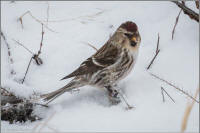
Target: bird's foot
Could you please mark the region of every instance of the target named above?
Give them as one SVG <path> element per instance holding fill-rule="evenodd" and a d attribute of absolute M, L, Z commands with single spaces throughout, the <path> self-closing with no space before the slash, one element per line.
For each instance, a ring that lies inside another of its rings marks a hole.
<path fill-rule="evenodd" d="M 121 97 L 120 99 L 119 94 L 117 90 L 112 90 L 109 94 L 109 99 L 112 105 L 116 105 L 120 103 L 121 101 Z"/>
<path fill-rule="evenodd" d="M 120 103 L 121 101 L 122 100 L 118 97 L 109 97 L 109 99 L 112 105 L 116 105 Z"/>

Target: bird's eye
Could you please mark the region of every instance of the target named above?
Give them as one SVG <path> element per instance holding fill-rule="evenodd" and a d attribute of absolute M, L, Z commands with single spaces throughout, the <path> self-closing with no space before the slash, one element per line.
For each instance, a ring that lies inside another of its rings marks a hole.
<path fill-rule="evenodd" d="M 131 41 L 131 46 L 135 47 L 137 43 L 135 41 Z"/>
<path fill-rule="evenodd" d="M 132 38 L 132 35 L 127 33 L 124 34 L 130 39 Z"/>

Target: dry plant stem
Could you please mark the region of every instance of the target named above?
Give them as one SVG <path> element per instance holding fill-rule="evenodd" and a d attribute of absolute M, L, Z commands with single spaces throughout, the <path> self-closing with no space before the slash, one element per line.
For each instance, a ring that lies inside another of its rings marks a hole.
<path fill-rule="evenodd" d="M 193 99 L 192 102 L 189 104 L 187 106 L 185 110 L 184 116 L 182 121 L 181 130 L 182 133 L 186 130 L 188 119 L 193 106 L 194 106 L 195 101 Z M 196 88 L 198 89 L 196 90 L 194 98 L 196 99 L 198 94 L 199 94 L 200 88 Z"/>
<path fill-rule="evenodd" d="M 10 92 L 6 89 L 2 87 L 1 86 L 1 96 L 5 96 L 2 94 L 3 92 L 7 93 L 5 94 L 9 96 L 14 96 L 13 93 Z"/>
<path fill-rule="evenodd" d="M 195 1 L 196 7 L 198 10 L 199 8 L 199 1 L 197 0 Z"/>
<path fill-rule="evenodd" d="M 20 16 L 19 20 L 21 24 L 22 29 L 24 29 L 23 22 L 22 18 Z"/>
<path fill-rule="evenodd" d="M 177 17 L 176 18 L 175 24 L 172 32 L 172 39 L 173 41 L 175 30 L 175 29 L 177 25 L 179 18 L 180 15 L 182 11 L 182 9 L 181 9 Z"/>
<path fill-rule="evenodd" d="M 51 127 L 52 126 L 47 125 L 47 129 L 48 128 L 54 132 L 56 133 L 60 132 L 58 130 Z"/>
<path fill-rule="evenodd" d="M 10 65 L 13 65 L 14 62 L 12 57 L 11 54 L 10 45 L 9 45 L 5 36 L 3 32 L 1 30 L 1 35 L 6 45 L 8 52 L 8 58 Z M 16 73 L 12 67 L 10 71 L 11 75 L 17 74 Z"/>
<path fill-rule="evenodd" d="M 154 61 L 160 51 L 159 47 L 159 43 L 160 37 L 158 33 L 158 38 L 156 51 L 155 55 L 151 61 L 147 68 L 147 70 L 150 68 Z"/>
<path fill-rule="evenodd" d="M 40 45 L 40 49 L 39 47 L 38 53 L 33 55 L 33 59 L 35 60 L 37 65 L 41 65 L 43 63 L 41 59 L 42 58 L 39 58 L 40 53 L 41 55 L 41 51 L 43 44 L 44 33 L 43 24 L 42 25 L 42 35 Z"/>
<path fill-rule="evenodd" d="M 161 86 L 161 91 L 163 102 L 165 102 L 165 97 L 164 96 L 162 87 Z"/>
<path fill-rule="evenodd" d="M 44 27 L 50 31 L 53 32 L 57 32 L 51 29 L 46 25 L 44 25 L 45 24 L 40 21 L 40 20 L 33 16 L 31 12 L 29 11 L 28 11 L 26 12 L 21 16 L 20 16 L 18 20 L 21 22 L 23 28 L 23 21 L 22 21 L 24 16 L 27 14 L 28 14 L 37 22 L 41 24 L 45 26 Z"/>
<path fill-rule="evenodd" d="M 19 45 L 26 49 L 27 51 L 33 55 L 35 54 L 31 51 L 31 50 L 26 47 L 21 43 L 20 42 L 15 40 L 16 39 L 11 39 L 14 41 Z"/>
<path fill-rule="evenodd" d="M 31 62 L 33 58 L 32 56 L 30 60 L 27 68 L 23 79 L 22 82 L 23 85 L 25 79 L 30 66 Z"/>
<path fill-rule="evenodd" d="M 41 55 L 41 49 L 43 45 L 44 32 L 43 25 L 42 23 L 42 36 L 40 44 L 40 48 L 38 52 L 38 57 L 39 55 L 40 53 Z"/>
<path fill-rule="evenodd" d="M 105 12 L 106 11 L 102 11 L 95 13 L 95 14 L 83 16 L 81 16 L 73 18 L 66 19 L 58 20 L 50 20 L 47 22 L 62 22 L 71 21 L 83 18 L 87 18 L 90 19 L 98 16 Z M 46 22 L 45 20 L 44 22 Z"/>
<path fill-rule="evenodd" d="M 82 42 L 85 44 L 89 46 L 95 50 L 98 51 L 98 49 L 96 47 L 89 43 L 85 42 Z"/>
<path fill-rule="evenodd" d="M 135 107 L 133 106 L 131 106 L 128 102 L 128 101 L 125 97 L 125 96 L 122 91 L 121 88 L 117 87 L 119 89 L 115 89 L 119 91 L 117 91 L 120 96 L 123 100 L 126 105 L 127 105 L 127 109 L 131 109 Z"/>
<path fill-rule="evenodd" d="M 175 103 L 174 99 L 171 97 L 163 87 L 161 87 L 162 93 L 164 91 L 174 103 Z M 164 96 L 164 95 L 163 94 L 163 96 Z"/>
<path fill-rule="evenodd" d="M 47 20 L 46 24 L 48 27 L 49 15 L 49 2 L 47 0 Z"/>
<path fill-rule="evenodd" d="M 184 4 L 177 1 L 171 1 L 174 3 L 180 8 L 183 10 L 184 14 L 188 15 L 190 18 L 198 22 L 199 22 L 199 14 L 195 12 L 189 8 Z"/>
<path fill-rule="evenodd" d="M 189 94 L 183 90 L 179 88 L 171 83 L 161 78 L 154 74 L 151 73 L 149 74 L 156 78 L 166 83 L 172 87 L 176 89 L 184 94 L 195 101 L 195 102 L 199 103 L 199 101 L 198 101 L 193 97 Z"/>
<path fill-rule="evenodd" d="M 134 107 L 130 105 L 125 98 L 121 92 L 118 92 L 123 100 L 127 106 L 127 109 L 132 109 Z"/>
<path fill-rule="evenodd" d="M 53 117 L 56 113 L 55 111 L 46 121 L 42 124 L 38 131 L 38 132 L 42 132 L 41 131 L 45 126 L 47 126 L 48 123 Z"/>

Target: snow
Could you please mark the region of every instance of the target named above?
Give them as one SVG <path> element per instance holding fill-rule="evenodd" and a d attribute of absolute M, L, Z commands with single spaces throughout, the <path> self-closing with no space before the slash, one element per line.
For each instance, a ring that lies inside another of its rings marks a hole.
<path fill-rule="evenodd" d="M 80 93 L 65 93 L 53 102 L 50 109 L 38 108 L 34 111 L 45 118 L 41 121 L 11 124 L 4 121 L 1 122 L 1 131 L 61 131 L 70 132 L 95 131 L 101 132 L 105 131 L 132 132 L 178 132 L 181 128 L 181 124 L 187 103 L 192 100 L 168 85 L 151 76 L 149 72 L 153 73 L 163 78 L 188 92 L 193 96 L 199 84 L 199 24 L 181 12 L 173 40 L 171 40 L 171 35 L 175 20 L 180 10 L 173 2 L 149 2 L 129 1 L 125 2 L 117 1 L 80 1 L 68 1 L 49 2 L 49 20 L 48 27 L 56 32 L 52 32 L 45 28 L 42 52 L 40 56 L 45 64 L 38 66 L 32 62 L 24 83 L 25 84 L 19 84 L 24 75 L 31 56 L 25 49 L 15 43 L 12 39 L 17 40 L 23 44 L 35 53 L 39 50 L 39 46 L 41 39 L 41 25 L 28 15 L 23 16 L 23 21 L 24 29 L 22 29 L 20 23 L 17 18 L 29 10 L 37 18 L 42 21 L 47 21 L 47 2 L 16 1 L 13 3 L 3 1 L 1 4 L 1 28 L 5 35 L 11 48 L 12 56 L 14 63 L 12 67 L 16 72 L 15 76 L 10 75 L 10 64 L 8 63 L 7 48 L 1 38 L 1 83 L 3 87 L 9 87 L 12 92 L 19 96 L 28 97 L 35 92 L 42 93 L 46 93 L 58 89 L 68 83 L 70 79 L 62 81 L 59 80 L 77 68 L 79 64 L 93 54 L 96 51 L 83 43 L 90 43 L 99 49 L 108 39 L 110 34 L 113 34 L 120 24 L 129 20 L 136 22 L 138 26 L 142 41 L 137 62 L 133 71 L 119 85 L 123 90 L 129 102 L 137 108 L 127 111 L 123 102 L 116 106 L 109 106 L 109 102 L 105 91 L 100 90 L 89 86 L 82 87 Z M 198 132 L 199 128 L 199 105 L 195 103 L 190 115 L 186 132 Z M 146 68 L 155 54 L 158 32 L 160 36 L 160 53 L 148 72 Z M 162 101 L 161 86 L 168 92 L 175 101 L 175 104 L 165 94 L 165 102 Z M 190 7 L 195 8 L 194 2 L 186 2 Z M 42 125 L 47 121 L 47 125 Z"/>

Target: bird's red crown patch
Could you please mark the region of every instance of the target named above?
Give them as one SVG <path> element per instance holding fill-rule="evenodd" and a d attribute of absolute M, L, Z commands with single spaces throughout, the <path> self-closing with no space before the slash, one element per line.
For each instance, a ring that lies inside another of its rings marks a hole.
<path fill-rule="evenodd" d="M 119 27 L 126 29 L 128 31 L 132 32 L 136 32 L 138 30 L 137 26 L 134 22 L 128 21 L 124 23 Z"/>

